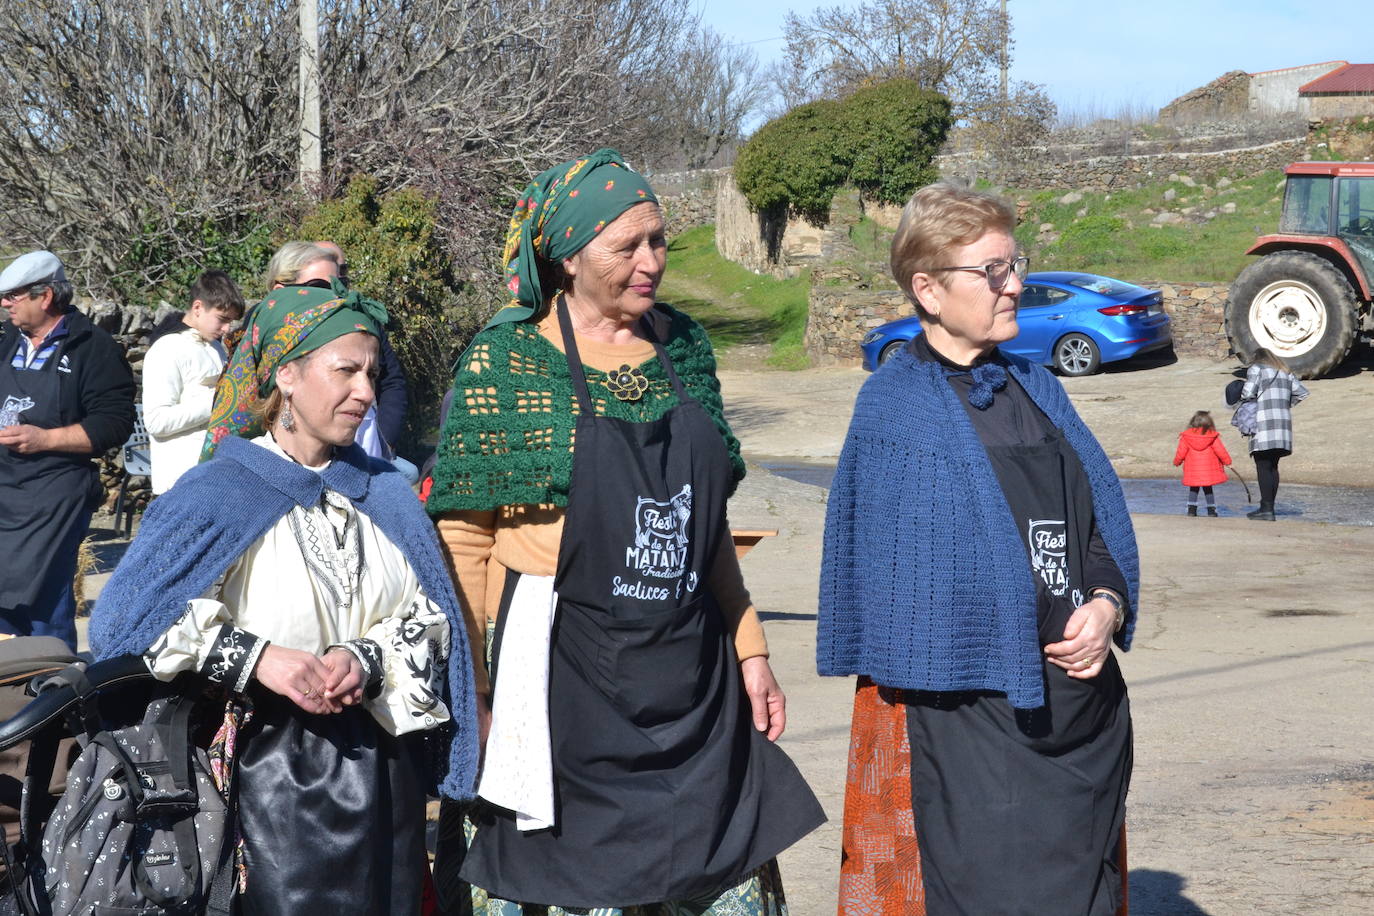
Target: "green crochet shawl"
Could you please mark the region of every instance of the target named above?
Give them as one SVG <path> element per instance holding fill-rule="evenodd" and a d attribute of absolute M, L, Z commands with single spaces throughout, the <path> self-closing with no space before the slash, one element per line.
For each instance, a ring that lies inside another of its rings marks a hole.
<path fill-rule="evenodd" d="M 455 378 L 453 400 L 440 438 L 432 488 L 425 505 L 432 515 L 455 510 L 487 511 L 510 505 L 567 505 L 573 459 L 574 427 L 579 409 L 564 355 L 530 322 L 513 322 L 487 328 L 476 337 L 461 361 Z M 728 448 L 736 485 L 746 472 L 739 445 L 725 418 L 713 352 L 704 328 L 683 313 L 661 304 L 656 306 L 670 318 L 665 350 L 689 394 L 703 406 L 718 428 Z M 658 359 L 651 358 L 639 366 L 650 385 L 643 397 L 635 402 L 618 401 L 605 387 L 606 373 L 584 366 L 597 414 L 639 423 L 656 419 L 680 403 Z"/>

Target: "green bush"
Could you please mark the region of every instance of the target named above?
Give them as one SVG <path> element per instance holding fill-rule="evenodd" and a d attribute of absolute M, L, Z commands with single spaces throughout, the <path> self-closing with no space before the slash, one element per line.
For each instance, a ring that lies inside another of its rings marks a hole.
<path fill-rule="evenodd" d="M 439 403 L 451 380 L 451 365 L 460 345 L 471 331 L 450 271 L 450 262 L 436 233 L 438 203 L 414 190 L 404 189 L 383 193 L 375 179 L 362 175 L 351 180 L 342 197 L 322 202 L 303 219 L 296 234 L 297 238 L 328 240 L 338 244 L 347 255 L 352 286 L 384 304 L 390 313 L 389 337 L 408 378 L 410 403 L 405 434 L 397 449 L 404 454 L 417 455 L 437 423 Z"/>
<path fill-rule="evenodd" d="M 852 154 L 847 150 L 841 128 L 840 103 L 823 99 L 800 106 L 763 126 L 739 151 L 734 168 L 735 182 L 756 212 L 776 216 L 795 213 L 817 224 L 825 224 L 835 191 L 847 180 Z"/>
<path fill-rule="evenodd" d="M 848 145 L 854 151 L 848 179 L 868 199 L 900 206 L 905 204 L 914 192 L 939 178 L 932 159 L 944 142 L 952 123 L 950 101 L 937 93 L 922 89 L 915 81 L 895 79 L 860 90 L 842 101 L 844 127 Z"/>
<path fill-rule="evenodd" d="M 839 101 L 823 100 L 802 105 L 764 125 L 740 150 L 735 166 L 735 182 L 754 210 L 774 217 L 794 213 L 819 226 L 826 222 L 835 192 L 847 183 L 857 187 L 867 198 L 901 205 L 919 188 L 937 177 L 932 162 L 952 123 L 949 100 L 909 80 L 895 79 L 867 87 Z"/>
<path fill-rule="evenodd" d="M 179 308 L 187 307 L 186 297 L 191 286 L 205 269 L 225 270 L 251 299 L 258 289 L 261 275 L 274 249 L 280 227 L 262 218 L 245 218 L 237 221 L 180 221 L 172 232 L 161 231 L 152 224 L 146 225 L 144 232 L 130 244 L 111 276 L 111 287 L 120 302 L 155 307 L 162 298 Z M 147 285 L 148 277 L 159 278 L 153 287 Z"/>

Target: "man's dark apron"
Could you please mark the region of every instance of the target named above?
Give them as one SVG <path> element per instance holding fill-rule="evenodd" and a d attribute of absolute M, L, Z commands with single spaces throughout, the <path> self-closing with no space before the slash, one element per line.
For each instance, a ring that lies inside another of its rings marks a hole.
<path fill-rule="evenodd" d="M 1066 916 L 1109 916 L 1117 911 L 1121 882 L 1115 860 L 1132 760 L 1130 713 L 1124 682 L 1113 654 L 1095 679 L 1079 680 L 1045 661 L 1045 706 L 1033 711 L 1015 711 L 1002 695 L 916 692 L 907 712 L 911 740 L 913 803 L 929 916 L 1062 913 Z M 1039 637 L 1041 646 L 1061 640 L 1069 617 L 1086 596 L 1082 572 L 1093 519 L 1092 492 L 1076 455 L 1058 430 L 1046 424 L 1050 434 L 1039 444 L 986 447 L 1029 555 L 1039 598 Z"/>
<path fill-rule="evenodd" d="M 732 886 L 825 820 L 819 804 L 789 758 L 753 727 L 732 644 L 706 580 L 722 538 L 728 537 L 725 507 L 733 472 L 721 433 L 704 409 L 688 395 L 647 321 L 643 323 L 680 403 L 656 421 L 637 423 L 597 416 L 565 308 L 557 312 L 579 405 L 571 486 L 555 582 L 559 600 L 551 650 L 549 690 L 557 823 L 552 829 L 522 833 L 506 812 L 476 816 L 478 828 L 461 871 L 464 880 L 506 900 L 581 907 L 630 905 L 702 897 Z M 494 685 L 522 673 L 497 668 Z"/>
<path fill-rule="evenodd" d="M 74 574 L 76 550 L 89 519 L 89 512 L 100 495 L 97 472 L 88 457 L 71 454 L 20 455 L 0 445 L 0 496 L 5 506 L 0 515 L 0 551 L 5 557 L 0 566 L 0 612 L 20 608 L 45 618 L 52 608 L 34 606 L 56 600 L 56 591 L 51 584 Z M 32 404 L 21 409 L 18 422 L 49 429 L 68 425 L 61 412 L 61 379 L 58 373 L 63 347 L 59 347 L 40 370 L 15 370 L 8 360 L 0 360 L 0 406 Z M 8 621 L 13 626 L 22 628 L 25 621 Z M 48 594 L 41 594 L 45 582 L 49 582 Z"/>

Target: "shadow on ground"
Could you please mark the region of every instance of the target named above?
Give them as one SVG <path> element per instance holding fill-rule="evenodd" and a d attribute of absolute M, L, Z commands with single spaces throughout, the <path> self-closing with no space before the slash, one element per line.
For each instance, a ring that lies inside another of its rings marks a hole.
<path fill-rule="evenodd" d="M 714 347 L 719 348 L 768 341 L 777 331 L 775 323 L 765 316 L 744 314 L 720 307 L 706 300 L 679 295 L 671 301 L 674 307 L 687 313 L 705 329 Z"/>
<path fill-rule="evenodd" d="M 1129 906 L 1131 916 L 1210 916 L 1205 910 L 1182 894 L 1187 882 L 1184 877 L 1175 873 L 1155 870 L 1140 870 L 1132 869 L 1129 874 L 1130 893 Z"/>
<path fill-rule="evenodd" d="M 1178 358 L 1173 348 L 1169 347 L 1165 349 L 1142 354 L 1128 359 L 1110 362 L 1102 364 L 1100 371 L 1104 373 L 1114 374 L 1127 373 L 1158 368 L 1178 363 Z"/>
<path fill-rule="evenodd" d="M 122 531 L 116 532 L 103 527 L 89 529 L 86 542 L 95 558 L 96 566 L 90 572 L 96 574 L 110 572 L 116 567 L 131 543 L 123 537 Z"/>

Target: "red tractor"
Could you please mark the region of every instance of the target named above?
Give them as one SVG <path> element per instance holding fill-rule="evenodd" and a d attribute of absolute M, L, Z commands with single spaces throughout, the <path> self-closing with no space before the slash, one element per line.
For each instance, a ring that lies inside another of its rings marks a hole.
<path fill-rule="evenodd" d="M 1374 163 L 1299 162 L 1285 168 L 1287 179 L 1279 233 L 1260 237 L 1246 253 L 1261 256 L 1242 271 L 1231 288 L 1224 318 L 1232 350 L 1247 360 L 1257 348 L 1265 347 L 1279 356 L 1302 378 L 1320 377 L 1332 371 L 1347 356 L 1358 337 L 1370 331 L 1374 273 Z"/>

